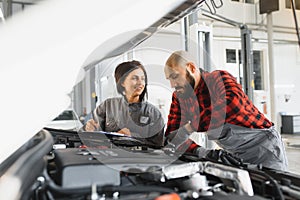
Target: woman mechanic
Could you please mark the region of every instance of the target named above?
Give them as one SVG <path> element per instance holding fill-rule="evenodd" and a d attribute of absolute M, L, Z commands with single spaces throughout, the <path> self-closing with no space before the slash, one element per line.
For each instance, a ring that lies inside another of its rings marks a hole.
<path fill-rule="evenodd" d="M 83 126 L 83 130 L 88 131 L 97 131 L 116 132 L 137 138 L 144 138 L 149 142 L 156 146 L 164 146 L 164 120 L 158 108 L 146 101 L 147 93 L 147 86 L 148 80 L 146 71 L 143 65 L 138 61 L 134 60 L 132 61 L 124 62 L 118 65 L 115 70 L 115 80 L 118 93 L 122 95 L 121 97 L 115 97 L 107 99 L 98 106 L 92 113 L 92 119 L 88 120 L 86 124 Z"/>

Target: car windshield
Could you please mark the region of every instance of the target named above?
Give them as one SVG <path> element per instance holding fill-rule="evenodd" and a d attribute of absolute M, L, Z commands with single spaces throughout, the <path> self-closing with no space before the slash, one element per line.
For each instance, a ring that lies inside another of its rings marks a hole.
<path fill-rule="evenodd" d="M 71 111 L 65 111 L 63 112 L 52 121 L 67 120 L 75 120 L 77 119 L 73 111 L 69 110 Z"/>

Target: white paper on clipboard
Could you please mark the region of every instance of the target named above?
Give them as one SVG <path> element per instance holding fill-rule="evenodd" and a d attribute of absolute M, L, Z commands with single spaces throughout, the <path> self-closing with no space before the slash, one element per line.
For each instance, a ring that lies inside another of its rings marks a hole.
<path fill-rule="evenodd" d="M 107 135 L 118 136 L 127 136 L 124 134 L 116 132 L 112 132 L 100 131 L 93 131 L 94 133 L 98 133 Z"/>

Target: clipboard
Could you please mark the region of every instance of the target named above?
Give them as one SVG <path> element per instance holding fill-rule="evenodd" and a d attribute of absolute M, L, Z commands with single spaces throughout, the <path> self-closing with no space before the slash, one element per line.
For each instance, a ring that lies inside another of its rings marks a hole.
<path fill-rule="evenodd" d="M 103 134 L 106 135 L 115 136 L 126 137 L 127 135 L 120 133 L 116 132 L 112 132 L 100 131 L 93 131 L 93 133 Z"/>

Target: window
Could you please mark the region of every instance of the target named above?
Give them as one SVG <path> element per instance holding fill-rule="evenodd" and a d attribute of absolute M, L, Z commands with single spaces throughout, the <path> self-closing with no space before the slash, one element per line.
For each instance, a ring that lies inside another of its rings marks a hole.
<path fill-rule="evenodd" d="M 263 90 L 265 89 L 263 75 L 263 52 L 258 50 L 253 50 L 253 70 L 254 88 L 256 90 Z M 238 56 L 239 64 L 242 64 L 241 51 L 240 49 L 238 52 Z M 241 84 L 242 82 L 242 77 L 240 80 Z"/>
<path fill-rule="evenodd" d="M 254 4 L 254 0 L 231 0 L 236 2 L 247 3 Z"/>
<path fill-rule="evenodd" d="M 297 10 L 300 10 L 300 0 L 293 0 L 295 7 Z M 291 9 L 292 8 L 291 1 L 292 0 L 285 0 L 286 8 Z"/>
<path fill-rule="evenodd" d="M 236 50 L 234 49 L 226 49 L 226 63 L 236 63 Z"/>
<path fill-rule="evenodd" d="M 262 72 L 263 68 L 262 61 L 263 56 L 262 51 L 253 51 L 253 62 L 254 80 L 254 89 L 257 90 L 264 90 L 263 74 Z"/>

